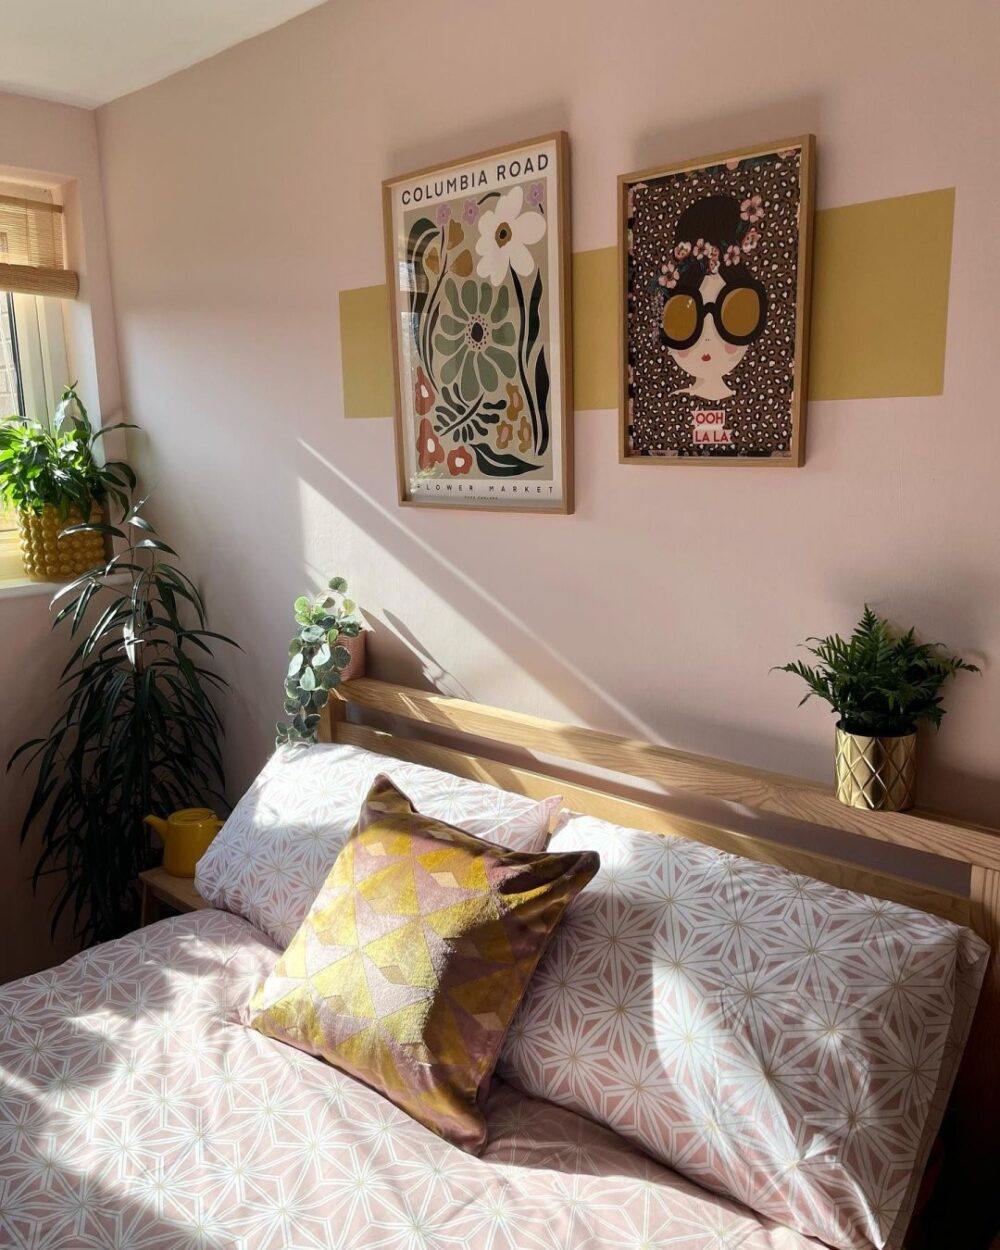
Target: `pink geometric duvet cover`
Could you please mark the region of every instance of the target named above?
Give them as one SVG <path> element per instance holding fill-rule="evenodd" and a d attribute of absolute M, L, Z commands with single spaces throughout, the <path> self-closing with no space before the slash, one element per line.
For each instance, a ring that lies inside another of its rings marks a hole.
<path fill-rule="evenodd" d="M 274 964 L 278 951 L 245 921 L 221 912 L 205 911 L 169 920 L 85 953 L 56 969 L 0 988 L 0 1247 L 29 1250 L 380 1250 L 597 1250 L 609 1247 L 654 1250 L 805 1250 L 818 1244 L 699 1189 L 586 1119 L 496 1085 L 487 1110 L 490 1139 L 481 1159 L 466 1156 L 411 1120 L 380 1096 L 319 1061 L 255 1033 L 238 1022 L 249 995 Z"/>

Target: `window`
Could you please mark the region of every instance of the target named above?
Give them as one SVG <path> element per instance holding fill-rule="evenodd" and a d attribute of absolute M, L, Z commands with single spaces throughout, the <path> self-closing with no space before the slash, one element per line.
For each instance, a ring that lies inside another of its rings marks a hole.
<path fill-rule="evenodd" d="M 23 415 L 24 407 L 13 299 L 12 293 L 4 293 L 3 301 L 0 305 L 0 413 L 7 415 Z"/>
<path fill-rule="evenodd" d="M 75 294 L 76 275 L 62 268 L 62 211 L 47 188 L 0 182 L 0 419 L 21 415 L 48 424 L 64 385 L 71 382 L 63 323 L 63 307 L 61 298 Z M 0 505 L 0 582 L 22 576 L 15 516 Z"/>
<path fill-rule="evenodd" d="M 49 420 L 64 386 L 72 380 L 69 376 L 60 302 L 51 298 L 0 291 L 0 419 L 20 415 L 45 423 Z M 0 531 L 16 529 L 16 520 L 11 514 L 0 511 Z"/>

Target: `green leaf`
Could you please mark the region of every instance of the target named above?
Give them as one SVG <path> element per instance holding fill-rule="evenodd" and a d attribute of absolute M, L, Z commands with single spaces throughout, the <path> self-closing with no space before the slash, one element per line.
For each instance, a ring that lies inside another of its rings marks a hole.
<path fill-rule="evenodd" d="M 312 667 L 306 667 L 299 677 L 299 686 L 302 690 L 311 692 L 316 689 L 316 677 Z"/>
<path fill-rule="evenodd" d="M 543 346 L 536 357 L 535 372 L 535 400 L 537 408 L 537 430 L 535 442 L 536 455 L 543 456 L 547 452 L 549 439 L 549 422 L 547 412 L 547 404 L 550 385 L 550 380 Z"/>
<path fill-rule="evenodd" d="M 126 535 L 122 530 L 110 524 L 95 522 L 88 522 L 60 528 L 60 534 L 68 536 L 73 534 L 93 532 L 105 534 L 124 539 Z"/>
<path fill-rule="evenodd" d="M 170 555 L 176 556 L 177 552 L 171 547 L 160 539 L 152 538 L 144 538 L 133 544 L 136 549 L 146 549 L 160 551 Z"/>
<path fill-rule="evenodd" d="M 303 664 L 303 657 L 301 651 L 293 655 L 287 671 L 290 678 L 295 676 L 302 670 Z"/>
<path fill-rule="evenodd" d="M 527 339 L 525 357 L 529 357 L 539 334 L 540 324 L 539 310 L 542 292 L 542 285 L 541 272 L 537 271 L 529 299 L 527 322 Z"/>
<path fill-rule="evenodd" d="M 123 421 L 119 421 L 102 427 L 95 432 L 92 439 L 92 445 L 96 445 L 97 441 L 104 436 L 113 431 L 121 429 L 136 429 L 140 428 L 137 424 Z"/>
<path fill-rule="evenodd" d="M 487 442 L 469 444 L 475 456 L 480 470 L 484 475 L 492 477 L 507 477 L 518 476 L 536 469 L 538 465 L 527 461 L 510 453 L 503 453 L 493 450 Z"/>

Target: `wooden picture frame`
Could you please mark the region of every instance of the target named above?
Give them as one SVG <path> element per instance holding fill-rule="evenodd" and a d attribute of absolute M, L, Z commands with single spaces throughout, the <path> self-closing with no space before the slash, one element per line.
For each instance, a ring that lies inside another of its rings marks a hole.
<path fill-rule="evenodd" d="M 387 280 L 392 335 L 398 499 L 401 505 L 501 512 L 571 513 L 573 509 L 573 420 L 571 334 L 571 250 L 568 137 L 559 131 L 387 179 L 382 185 Z"/>
<path fill-rule="evenodd" d="M 809 134 L 618 176 L 619 346 L 619 460 L 625 464 L 799 467 L 804 463 L 815 175 L 815 137 Z M 707 350 L 689 359 L 699 345 Z"/>

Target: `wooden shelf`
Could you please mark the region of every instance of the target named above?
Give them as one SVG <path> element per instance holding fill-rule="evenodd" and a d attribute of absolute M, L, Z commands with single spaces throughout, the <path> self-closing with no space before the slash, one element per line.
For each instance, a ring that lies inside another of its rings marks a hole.
<path fill-rule="evenodd" d="M 138 874 L 142 889 L 141 925 L 144 926 L 160 918 L 158 904 L 178 913 L 184 913 L 209 907 L 209 903 L 201 897 L 196 888 L 194 879 L 174 876 L 160 866 Z"/>

